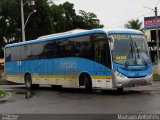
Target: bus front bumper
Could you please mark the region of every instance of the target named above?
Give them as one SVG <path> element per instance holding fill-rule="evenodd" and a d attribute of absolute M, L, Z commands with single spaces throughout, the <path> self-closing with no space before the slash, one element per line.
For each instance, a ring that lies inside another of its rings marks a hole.
<path fill-rule="evenodd" d="M 152 84 L 153 76 L 152 74 L 149 75 L 145 77 L 137 78 L 126 78 L 128 77 L 122 78 L 116 75 L 113 75 L 114 83 L 113 83 L 115 88 L 119 88 L 130 87 L 135 87 L 142 86 L 151 85 Z"/>

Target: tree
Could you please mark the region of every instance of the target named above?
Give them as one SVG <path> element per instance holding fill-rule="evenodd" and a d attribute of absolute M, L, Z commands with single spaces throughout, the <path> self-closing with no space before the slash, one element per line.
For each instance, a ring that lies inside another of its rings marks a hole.
<path fill-rule="evenodd" d="M 26 36 L 26 40 L 30 40 L 38 38 L 40 36 L 61 32 L 72 30 L 78 28 L 86 29 L 99 28 L 103 27 L 103 25 L 101 25 L 99 20 L 95 14 L 93 13 L 83 11 L 83 10 L 79 11 L 79 15 L 77 15 L 75 10 L 74 8 L 74 4 L 67 2 L 64 3 L 59 5 L 54 4 L 50 5 L 48 4 L 48 0 L 36 0 L 36 5 L 31 7 L 30 7 L 26 5 L 24 7 L 24 19 L 26 20 L 29 14 L 36 8 L 37 12 L 31 15 L 28 22 L 27 23 L 25 29 Z M 21 39 L 21 25 L 20 0 L 0 0 L 0 57 L 3 57 L 3 48 L 5 44 L 2 38 L 6 38 L 7 40 L 14 39 L 15 39 L 15 42 L 23 41 Z M 25 3 L 28 0 L 24 0 Z"/>
<path fill-rule="evenodd" d="M 96 14 L 89 12 L 88 13 L 83 10 L 81 10 L 79 11 L 80 17 L 79 15 L 79 20 L 83 20 L 81 21 L 84 26 L 81 26 L 85 28 L 83 29 L 88 29 L 99 28 L 103 28 L 104 27 L 101 23 L 100 25 L 100 21 L 97 17 Z"/>
<path fill-rule="evenodd" d="M 141 30 L 142 28 L 142 22 L 139 21 L 139 19 L 134 19 L 136 20 L 133 19 L 131 20 L 129 20 L 124 26 L 125 28 L 134 29 Z"/>
<path fill-rule="evenodd" d="M 74 4 L 68 3 L 70 2 L 65 2 L 65 3 L 58 5 L 53 4 L 50 8 L 51 9 L 52 23 L 54 27 L 56 33 L 57 32 L 62 32 L 78 28 L 85 29 L 102 28 L 103 26 L 104 25 L 100 24 L 100 21 L 94 13 L 88 12 L 88 13 L 83 10 L 80 10 L 78 16 L 76 13 L 74 8 Z"/>
<path fill-rule="evenodd" d="M 32 15 L 29 20 L 27 24 L 25 29 L 26 33 L 26 39 L 29 40 L 35 39 L 40 36 L 43 36 L 44 35 L 53 33 L 55 31 L 54 28 L 53 24 L 52 23 L 52 18 L 51 14 L 50 7 L 47 2 L 47 0 L 42 0 L 44 1 L 36 1 L 36 5 L 32 8 L 27 7 L 24 11 L 25 11 L 25 19 L 26 19 L 30 12 L 34 10 L 32 9 L 36 9 L 37 11 L 36 13 L 32 14 Z"/>
<path fill-rule="evenodd" d="M 19 21 L 20 15 L 21 14 L 18 14 L 20 10 L 19 11 L 20 7 L 18 4 L 19 1 L 11 0 L 3 0 L 3 3 L 1 0 L 1 3 L 0 8 L 1 6 L 0 13 L 0 57 L 3 57 L 3 49 L 5 44 L 3 40 L 3 38 L 16 39 L 17 39 L 18 35 L 17 37 L 18 32 L 17 29 L 19 27 L 20 19 Z"/>
<path fill-rule="evenodd" d="M 52 22 L 54 27 L 56 31 L 54 32 L 62 32 L 74 29 L 76 28 L 76 15 L 77 17 L 75 10 L 74 8 L 73 10 L 74 5 L 68 2 L 64 2 L 66 3 L 58 5 L 53 4 L 51 7 L 51 13 L 53 22 L 52 20 Z"/>

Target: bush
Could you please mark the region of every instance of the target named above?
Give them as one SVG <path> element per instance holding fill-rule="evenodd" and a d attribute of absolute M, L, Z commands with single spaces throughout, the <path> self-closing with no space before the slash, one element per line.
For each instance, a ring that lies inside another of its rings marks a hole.
<path fill-rule="evenodd" d="M 4 96 L 5 94 L 6 93 L 2 90 L 0 90 L 0 98 Z"/>

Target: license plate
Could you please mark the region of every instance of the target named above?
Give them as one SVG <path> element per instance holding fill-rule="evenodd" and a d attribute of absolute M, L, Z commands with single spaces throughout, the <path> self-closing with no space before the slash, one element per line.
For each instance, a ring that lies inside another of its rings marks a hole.
<path fill-rule="evenodd" d="M 143 85 L 140 83 L 135 83 L 135 87 L 138 87 Z"/>

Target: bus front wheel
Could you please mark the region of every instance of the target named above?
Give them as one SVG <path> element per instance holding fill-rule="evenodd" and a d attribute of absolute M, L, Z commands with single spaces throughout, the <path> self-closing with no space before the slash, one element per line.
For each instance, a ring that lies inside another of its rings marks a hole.
<path fill-rule="evenodd" d="M 32 85 L 32 80 L 31 75 L 27 74 L 25 77 L 25 84 L 27 89 L 31 89 Z"/>
<path fill-rule="evenodd" d="M 84 76 L 84 85 L 87 92 L 91 92 L 92 90 L 92 85 L 91 78 L 87 76 Z"/>

